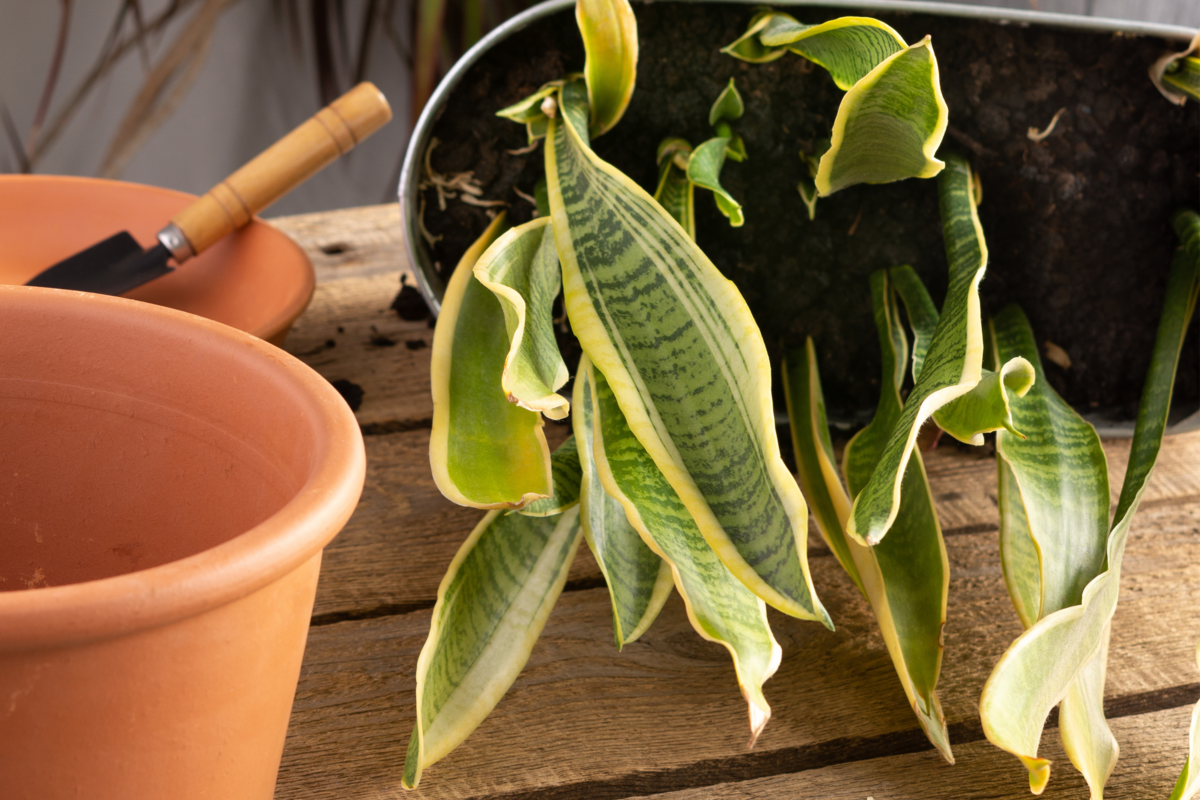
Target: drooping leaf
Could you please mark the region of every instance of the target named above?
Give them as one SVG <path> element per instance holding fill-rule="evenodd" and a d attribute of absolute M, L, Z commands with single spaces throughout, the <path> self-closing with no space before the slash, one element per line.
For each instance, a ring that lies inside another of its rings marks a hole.
<path fill-rule="evenodd" d="M 709 116 L 709 125 L 715 126 L 723 120 L 737 120 L 744 114 L 744 103 L 735 85 L 734 79 L 730 78 L 728 85 L 724 88 L 711 108 Z"/>
<path fill-rule="evenodd" d="M 933 418 L 940 428 L 961 441 L 978 446 L 984 444 L 983 434 L 1004 429 L 1020 438 L 1024 435 L 1013 425 L 1009 392 L 1022 398 L 1034 383 L 1035 375 L 1032 365 L 1023 357 L 1014 357 L 1002 365 L 999 372 L 984 369 L 978 382 L 969 392 L 953 400 L 934 412 Z"/>
<path fill-rule="evenodd" d="M 582 474 L 576 439 L 572 435 L 553 453 L 551 461 L 553 480 L 553 494 L 549 497 L 534 501 L 519 510 L 508 512 L 523 514 L 527 516 L 542 517 L 561 513 L 578 504 Z"/>
<path fill-rule="evenodd" d="M 464 255 L 447 286 L 433 341 L 431 364 L 431 390 L 434 406 L 430 445 L 431 470 L 439 490 L 454 503 L 481 508 L 519 508 L 532 501 L 552 494 L 551 462 L 541 415 L 509 403 L 500 381 L 509 347 L 503 311 L 495 296 L 473 276 L 473 267 L 485 250 L 504 231 L 504 214 L 500 214 Z"/>
<path fill-rule="evenodd" d="M 1023 521 L 1024 535 L 1033 541 L 1038 560 L 1038 602 L 1030 616 L 1035 620 L 1081 602 L 1084 588 L 1103 570 L 1108 530 L 1109 496 L 1107 463 L 1101 443 L 1093 427 L 1079 416 L 1046 381 L 1033 332 L 1022 310 L 1008 305 L 989 324 L 997 360 L 1023 357 L 1032 363 L 1037 379 L 1023 401 L 1013 404 L 1013 421 L 1026 438 L 999 431 L 996 438 L 997 459 L 1006 467 L 1013 482 L 1001 506 L 1002 528 L 1011 512 L 1017 510 L 1017 522 Z"/>
<path fill-rule="evenodd" d="M 840 89 L 848 91 L 886 59 L 906 48 L 907 44 L 897 32 L 881 21 L 864 17 L 844 17 L 816 25 L 805 25 L 784 14 L 775 14 L 758 36 L 765 47 L 785 47 L 826 69 Z"/>
<path fill-rule="evenodd" d="M 904 481 L 900 513 L 889 539 L 872 548 L 847 539 L 842 531 L 849 514 L 850 500 L 833 467 L 814 350 L 809 339 L 802 368 L 787 370 L 789 410 L 802 487 L 811 503 L 818 526 L 836 554 L 844 550 L 852 560 L 852 575 L 871 604 L 901 683 L 927 737 L 952 764 L 947 726 L 935 691 L 942 657 L 941 631 L 945 621 L 949 570 L 945 548 L 920 455 L 916 454 Z M 883 389 L 874 420 L 847 445 L 844 464 L 851 495 L 867 482 L 902 405 L 899 392 L 907 367 L 908 346 L 886 270 L 872 275 L 872 290 L 883 361 Z"/>
<path fill-rule="evenodd" d="M 1170 67 L 1163 77 L 1163 81 L 1183 94 L 1194 99 L 1200 100 L 1200 58 L 1191 57 L 1175 62 L 1173 71 Z"/>
<path fill-rule="evenodd" d="M 594 154 L 582 130 L 578 94 L 569 83 L 561 93 L 563 111 L 551 123 L 546 150 L 546 166 L 556 241 L 563 270 L 567 313 L 584 351 L 608 380 L 632 430 L 693 517 L 706 540 L 736 576 L 766 602 L 791 615 L 831 623 L 815 595 L 806 565 L 807 508 L 794 480 L 780 458 L 770 391 L 770 368 L 765 346 L 744 300 L 672 218 L 634 182 Z"/>
<path fill-rule="evenodd" d="M 971 390 L 982 376 L 983 341 L 978 286 L 986 270 L 987 248 L 976 211 L 970 166 L 960 155 L 948 156 L 948 167 L 939 177 L 939 192 L 945 244 L 950 271 L 947 295 L 920 372 L 868 484 L 855 499 L 847 529 L 848 536 L 873 544 L 882 541 L 893 523 L 899 507 L 902 480 L 922 424 L 938 408 Z"/>
<path fill-rule="evenodd" d="M 692 151 L 690 143 L 680 138 L 667 138 L 659 145 L 658 152 L 659 178 L 654 197 L 668 214 L 679 223 L 691 239 L 695 238 L 694 184 L 688 179 L 686 165 Z"/>
<path fill-rule="evenodd" d="M 1023 401 L 1013 405 L 1013 422 L 1026 436 L 999 431 L 996 438 L 999 489 L 1001 556 L 1006 582 L 1023 624 L 1028 628 L 1044 617 L 1081 602 L 1085 588 L 1103 569 L 1108 530 L 1109 487 L 1106 458 L 1095 430 L 1061 399 L 1045 379 L 1032 330 L 1021 309 L 1009 305 L 989 323 L 990 354 L 994 364 L 1007 359 L 1028 358 L 1038 378 Z M 1102 796 L 1104 785 L 1115 766 L 1119 749 L 1104 717 L 1103 701 L 1108 634 L 1105 628 L 1101 650 L 1084 665 L 1061 701 L 1059 728 L 1069 758 L 1084 775 L 1095 799 Z"/>
<path fill-rule="evenodd" d="M 559 515 L 539 518 L 493 511 L 486 515 L 459 549 L 439 587 L 429 635 L 416 664 L 416 723 L 409 743 L 402 782 L 406 789 L 417 788 L 424 769 L 448 754 L 478 726 L 504 695 L 528 660 L 529 654 L 566 582 L 570 566 L 582 537 L 577 507 Z"/>
<path fill-rule="evenodd" d="M 985 685 L 979 706 L 985 735 L 995 745 L 1017 756 L 1028 769 L 1031 789 L 1038 794 L 1049 780 L 1050 762 L 1036 755 L 1044 721 L 1052 707 L 1066 696 L 1083 671 L 1101 654 L 1118 598 L 1122 560 L 1129 529 L 1155 463 L 1166 426 L 1179 354 L 1200 290 L 1200 266 L 1194 256 L 1185 249 L 1178 250 L 1173 262 L 1164 307 L 1142 396 L 1124 484 L 1106 544 L 1106 568 L 1084 588 L 1081 602 L 1047 615 L 1019 637 L 999 661 Z"/>
<path fill-rule="evenodd" d="M 1189 731 L 1189 754 L 1179 778 L 1168 800 L 1192 800 L 1200 791 L 1200 769 L 1194 769 L 1193 765 L 1200 764 L 1200 702 L 1193 709 Z M 1197 645 L 1197 661 L 1200 666 L 1200 645 Z"/>
<path fill-rule="evenodd" d="M 670 566 L 676 585 L 686 605 L 689 621 L 703 638 L 723 645 L 732 654 L 738 681 L 749 708 L 752 746 L 770 717 L 770 708 L 762 693 L 762 686 L 778 668 L 782 652 L 768 625 L 765 604 L 735 578 L 708 545 L 686 508 L 629 428 L 613 393 L 601 373 L 593 370 L 599 423 L 595 428 L 594 450 L 597 471 L 606 490 L 623 504 L 628 518 L 649 546 Z"/>
<path fill-rule="evenodd" d="M 777 17 L 787 17 L 791 19 L 788 15 L 768 9 L 764 9 L 756 13 L 752 18 L 746 32 L 731 44 L 719 51 L 750 63 L 767 63 L 783 56 L 787 51 L 786 47 L 767 47 L 761 42 L 759 34 Z"/>
<path fill-rule="evenodd" d="M 540 217 L 504 233 L 483 254 L 473 269 L 476 280 L 492 291 L 502 308 L 510 345 L 501 377 L 501 386 L 509 401 L 523 408 L 544 414 L 548 419 L 561 420 L 569 413 L 569 402 L 555 392 L 568 381 L 569 375 L 558 348 L 554 329 L 553 306 L 561 287 L 561 277 L 549 217 Z"/>
<path fill-rule="evenodd" d="M 948 126 L 948 108 L 942 96 L 937 62 L 927 36 L 923 41 L 890 56 L 854 85 L 842 100 L 833 127 L 830 150 L 822 157 L 815 183 L 821 195 L 827 196 L 843 188 L 860 183 L 885 183 L 913 177 L 928 178 L 940 173 L 946 164 L 934 157 Z"/>
<path fill-rule="evenodd" d="M 572 417 L 581 467 L 580 506 L 584 536 L 606 581 L 612 602 L 615 640 L 619 649 L 638 638 L 652 623 L 669 597 L 673 583 L 669 565 L 646 545 L 638 531 L 627 518 L 624 506 L 606 490 L 597 471 L 594 447 L 597 420 L 596 375 L 586 355 L 581 358 L 574 386 L 575 412 Z"/>
<path fill-rule="evenodd" d="M 576 17 L 586 52 L 585 74 L 590 112 L 590 136 L 598 136 L 612 128 L 623 115 L 634 90 L 638 52 L 638 40 L 636 20 L 628 0 L 576 0 Z"/>
<path fill-rule="evenodd" d="M 755 15 L 746 34 L 721 51 L 747 61 L 762 63 L 779 57 L 786 48 L 827 69 L 838 87 L 847 92 L 840 105 L 832 132 L 831 147 L 822 155 L 814 182 L 821 197 L 858 183 L 883 183 L 914 177 L 927 178 L 936 175 L 945 165 L 934 157 L 948 125 L 948 110 L 941 93 L 938 68 L 929 37 L 910 48 L 896 31 L 878 20 L 862 17 L 844 17 L 817 25 L 807 25 L 786 14 L 766 10 Z"/>
<path fill-rule="evenodd" d="M 745 222 L 741 205 L 720 185 L 720 173 L 726 158 L 726 149 L 730 139 L 725 137 L 717 137 L 700 144 L 693 152 L 688 162 L 687 177 L 692 183 L 713 192 L 718 208 L 729 219 L 732 227 L 741 227 Z"/>
<path fill-rule="evenodd" d="M 935 690 L 942 660 L 942 630 L 946 619 L 949 577 L 948 558 L 921 456 L 915 452 L 902 482 L 899 514 L 888 539 L 870 548 L 855 542 L 852 550 L 883 636 L 912 707 L 927 736 L 947 761 L 954 764 L 945 719 Z M 904 411 L 900 391 L 908 365 L 908 345 L 887 271 L 872 274 L 872 294 L 882 359 L 881 394 L 874 419 L 847 444 L 842 463 L 850 496 L 855 497 L 866 486 L 888 441 L 889 434 Z"/>

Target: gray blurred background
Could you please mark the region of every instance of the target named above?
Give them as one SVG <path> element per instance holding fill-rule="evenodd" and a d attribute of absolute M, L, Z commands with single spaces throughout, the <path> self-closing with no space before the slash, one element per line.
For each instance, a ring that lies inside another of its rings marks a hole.
<path fill-rule="evenodd" d="M 271 216 L 393 201 L 398 168 L 413 119 L 413 31 L 417 0 L 0 0 L 0 173 L 25 171 L 113 177 L 201 193 L 317 110 L 325 96 L 347 90 L 359 75 L 374 82 L 389 97 L 395 120 L 348 157 L 330 167 L 272 207 Z M 1200 27 L 1200 0 L 962 0 L 968 4 L 1118 18 Z M 442 69 L 481 31 L 527 4 L 521 0 L 461 0 L 461 7 L 447 1 L 446 34 L 433 57 Z M 46 92 L 54 63 L 60 64 L 51 91 Z"/>

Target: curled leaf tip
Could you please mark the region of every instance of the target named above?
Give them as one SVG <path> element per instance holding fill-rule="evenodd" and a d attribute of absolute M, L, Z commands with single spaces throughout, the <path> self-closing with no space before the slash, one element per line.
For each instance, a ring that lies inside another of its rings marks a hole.
<path fill-rule="evenodd" d="M 747 698 L 749 712 L 751 733 L 747 745 L 747 749 L 753 749 L 759 736 L 763 731 L 771 716 L 769 707 L 766 708 L 760 707 L 755 703 Z"/>
<path fill-rule="evenodd" d="M 638 55 L 638 43 L 636 19 L 628 0 L 577 0 L 576 17 L 584 44 L 586 56 L 584 73 L 590 109 L 590 134 L 594 137 L 602 134 L 617 124 L 629 104 L 634 88 Z"/>

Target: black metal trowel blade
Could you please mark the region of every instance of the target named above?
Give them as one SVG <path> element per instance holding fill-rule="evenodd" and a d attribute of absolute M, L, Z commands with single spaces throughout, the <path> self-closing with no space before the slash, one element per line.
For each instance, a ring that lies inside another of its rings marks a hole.
<path fill-rule="evenodd" d="M 146 252 L 128 232 L 121 232 L 63 260 L 43 271 L 28 281 L 26 285 L 76 290 L 101 294 L 118 295 L 174 270 L 166 263 L 171 255 L 161 243 Z"/>

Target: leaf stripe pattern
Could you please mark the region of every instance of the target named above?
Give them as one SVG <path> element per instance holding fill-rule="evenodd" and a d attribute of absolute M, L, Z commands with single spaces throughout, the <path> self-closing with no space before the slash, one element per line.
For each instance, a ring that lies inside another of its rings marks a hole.
<path fill-rule="evenodd" d="M 817 25 L 806 25 L 785 14 L 775 14 L 759 36 L 763 45 L 770 47 L 785 47 L 828 70 L 839 88 L 844 91 L 848 90 L 884 60 L 907 47 L 902 37 L 889 26 L 877 20 L 863 17 L 844 17 Z"/>
<path fill-rule="evenodd" d="M 572 417 L 576 439 L 580 446 L 579 457 L 582 477 L 580 491 L 581 522 L 586 540 L 604 577 L 610 593 L 614 620 L 614 636 L 618 649 L 635 640 L 651 625 L 670 595 L 673 583 L 669 566 L 644 542 L 640 534 L 627 518 L 624 506 L 606 490 L 598 473 L 593 450 L 597 420 L 595 389 L 595 374 L 585 354 L 581 359 L 574 386 L 574 413 Z"/>
<path fill-rule="evenodd" d="M 519 513 L 529 516 L 548 516 L 564 512 L 579 502 L 580 486 L 582 478 L 580 461 L 575 437 L 571 435 L 553 454 L 551 459 L 553 494 L 549 497 L 535 501 L 518 510 L 508 513 Z"/>
<path fill-rule="evenodd" d="M 594 450 L 598 472 L 606 490 L 624 505 L 628 518 L 647 543 L 669 565 L 687 609 L 689 621 L 703 638 L 724 645 L 733 657 L 736 674 L 749 709 L 752 746 L 770 717 L 770 708 L 762 693 L 762 684 L 775 673 L 783 654 L 768 625 L 765 604 L 738 581 L 709 547 L 689 513 L 657 467 L 629 429 L 615 397 L 602 374 L 594 370 L 590 373 L 594 383 L 599 423 L 596 427 Z"/>
<path fill-rule="evenodd" d="M 770 367 L 762 338 L 740 294 L 716 269 L 681 228 L 646 192 L 590 151 L 568 107 L 552 121 L 545 155 L 555 236 L 563 269 L 567 312 L 583 348 L 608 379 L 633 430 L 693 516 L 708 542 L 739 579 L 766 601 L 787 614 L 831 624 L 812 587 L 806 558 L 807 510 L 800 492 L 779 456 L 770 395 Z M 561 94 L 564 107 L 573 101 L 569 85 Z"/>
<path fill-rule="evenodd" d="M 1129 528 L 1155 463 L 1165 430 L 1180 350 L 1200 291 L 1200 261 L 1185 249 L 1179 249 L 1173 260 L 1164 307 L 1142 396 L 1124 484 L 1107 541 L 1107 569 L 1088 584 L 1083 593 L 1082 602 L 1046 616 L 1016 640 L 1000 660 L 985 685 L 979 705 L 985 734 L 991 743 L 1017 756 L 1028 770 L 1031 789 L 1039 794 L 1049 780 L 1050 761 L 1036 756 L 1045 716 L 1066 694 L 1083 669 L 1102 651 L 1119 595 L 1121 565 Z"/>
<path fill-rule="evenodd" d="M 458 551 L 439 587 L 430 632 L 417 662 L 416 723 L 409 743 L 402 782 L 405 789 L 417 788 L 424 769 L 444 757 L 466 738 L 492 710 L 520 673 L 563 587 L 582 536 L 577 507 L 561 515 L 539 518 L 493 511 L 485 516 Z"/>
<path fill-rule="evenodd" d="M 1020 307 L 1007 306 L 989 323 L 990 351 L 996 362 L 1023 357 L 1030 361 L 1038 379 L 1024 401 L 1012 406 L 1013 423 L 1025 434 L 1025 439 L 999 430 L 996 439 L 997 464 L 1004 483 L 999 494 L 1002 561 L 1010 593 L 1026 628 L 1054 612 L 1081 603 L 1085 587 L 1104 570 L 1109 524 L 1109 486 L 1107 461 L 1097 432 L 1060 398 L 1046 380 L 1032 329 Z M 1103 787 L 1116 764 L 1119 748 L 1104 718 L 1103 697 L 1109 633 L 1106 628 L 1100 653 L 1090 659 L 1070 686 L 1060 708 L 1059 731 L 1069 757 L 1085 777 L 1095 797 L 1102 796 Z"/>
<path fill-rule="evenodd" d="M 917 380 L 868 484 L 855 499 L 847 529 L 848 536 L 873 545 L 882 540 L 893 523 L 899 507 L 902 480 L 921 425 L 936 409 L 971 390 L 982 375 L 983 338 L 978 286 L 986 270 L 987 249 L 977 214 L 970 167 L 962 156 L 948 155 L 946 168 L 939 177 L 939 193 L 947 260 L 950 266 L 949 287 L 944 305 Z"/>

